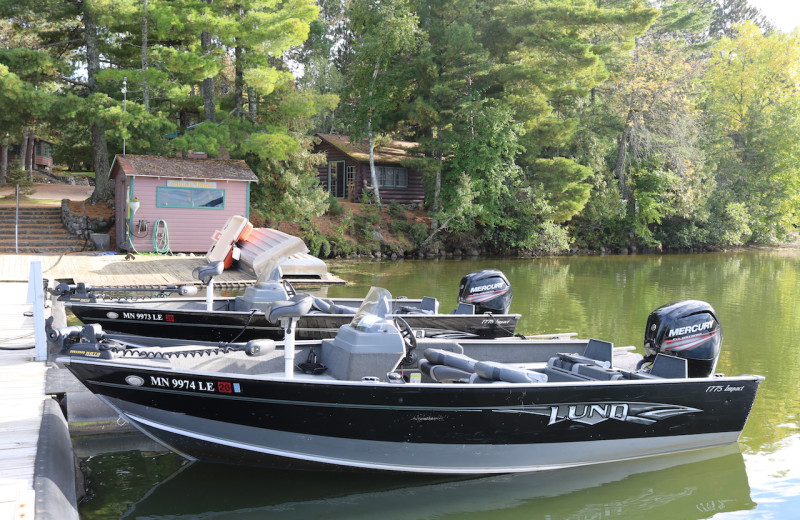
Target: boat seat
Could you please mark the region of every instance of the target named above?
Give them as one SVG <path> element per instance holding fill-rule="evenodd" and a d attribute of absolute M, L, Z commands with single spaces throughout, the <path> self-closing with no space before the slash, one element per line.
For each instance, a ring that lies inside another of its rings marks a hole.
<path fill-rule="evenodd" d="M 429 348 L 424 351 L 425 360 L 420 363 L 420 370 L 437 382 L 451 382 L 490 383 L 497 382 L 520 383 L 542 383 L 547 381 L 547 376 L 542 373 L 492 361 L 478 361 L 467 356 L 438 349 Z"/>
<path fill-rule="evenodd" d="M 419 368 L 424 377 L 436 382 L 445 383 L 469 383 L 474 373 L 445 365 L 432 364 L 427 360 L 421 360 L 419 363 Z"/>
<path fill-rule="evenodd" d="M 583 356 L 590 359 L 608 363 L 609 367 L 613 366 L 613 352 L 614 350 L 613 343 L 592 338 L 588 342 L 585 350 Z"/>
<path fill-rule="evenodd" d="M 193 276 L 198 279 L 207 284 L 209 283 L 210 279 L 221 274 L 224 269 L 224 263 L 220 260 L 215 262 L 211 262 L 204 266 L 199 266 L 193 269 Z"/>
<path fill-rule="evenodd" d="M 598 380 L 617 380 L 626 377 L 622 372 L 613 368 L 613 343 L 590 338 L 582 355 L 571 353 L 560 353 L 548 361 L 545 371 L 551 381 L 575 381 Z"/>
<path fill-rule="evenodd" d="M 460 353 L 450 352 L 436 348 L 428 348 L 424 350 L 423 355 L 428 362 L 435 365 L 444 365 L 468 372 L 473 373 L 475 370 L 475 364 L 477 361 L 467 356 Z"/>
<path fill-rule="evenodd" d="M 281 318 L 298 318 L 307 314 L 311 308 L 312 302 L 312 296 L 305 294 L 297 294 L 287 301 L 276 301 L 269 304 L 267 313 L 269 322 L 275 323 L 281 320 Z"/>
<path fill-rule="evenodd" d="M 686 359 L 659 353 L 655 358 L 649 372 L 651 376 L 663 378 L 688 378 L 688 365 Z"/>
<path fill-rule="evenodd" d="M 357 311 L 355 308 L 344 305 L 335 304 L 332 300 L 312 296 L 312 309 L 319 311 L 325 314 L 355 315 Z"/>
<path fill-rule="evenodd" d="M 547 376 L 542 373 L 491 361 L 480 361 L 475 364 L 475 372 L 481 379 L 492 381 L 502 381 L 512 383 L 543 383 L 548 381 Z"/>
<path fill-rule="evenodd" d="M 475 307 L 473 304 L 459 303 L 457 307 L 451 314 L 475 314 Z"/>
<path fill-rule="evenodd" d="M 439 303 L 437 299 L 433 297 L 424 296 L 420 304 L 419 308 L 424 311 L 428 311 L 434 314 L 438 314 L 439 310 Z"/>

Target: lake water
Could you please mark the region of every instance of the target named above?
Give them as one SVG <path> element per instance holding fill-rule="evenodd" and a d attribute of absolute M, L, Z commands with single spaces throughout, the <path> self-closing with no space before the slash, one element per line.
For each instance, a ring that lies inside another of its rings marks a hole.
<path fill-rule="evenodd" d="M 746 373 L 766 376 L 740 443 L 726 447 L 620 463 L 539 473 L 473 478 L 438 478 L 400 475 L 266 471 L 197 463 L 188 465 L 176 455 L 134 450 L 103 453 L 85 461 L 93 496 L 79 508 L 82 519 L 357 519 L 540 519 L 544 520 L 657 519 L 798 519 L 800 508 L 800 297 L 800 251 L 779 250 L 724 254 L 589 257 L 378 262 L 330 261 L 329 270 L 350 282 L 349 286 L 327 288 L 327 296 L 363 296 L 371 285 L 385 287 L 396 296 L 436 296 L 444 313 L 455 307 L 459 281 L 466 273 L 485 268 L 500 268 L 508 277 L 515 292 L 511 310 L 523 315 L 517 330 L 524 333 L 567 332 L 614 341 L 616 346 L 633 345 L 641 352 L 648 313 L 661 305 L 682 299 L 701 299 L 713 304 L 724 329 L 723 349 L 716 371 L 732 375 Z"/>

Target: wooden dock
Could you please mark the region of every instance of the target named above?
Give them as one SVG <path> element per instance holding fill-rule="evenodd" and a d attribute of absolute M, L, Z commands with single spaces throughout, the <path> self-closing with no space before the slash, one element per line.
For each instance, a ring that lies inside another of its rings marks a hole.
<path fill-rule="evenodd" d="M 33 332 L 33 318 L 24 316 L 24 312 L 31 310 L 32 305 L 26 304 L 27 282 L 6 283 L 0 283 L 3 298 L 0 307 L 0 520 L 34 518 L 35 504 L 34 471 L 45 397 L 45 378 L 47 363 L 33 360 L 35 356 Z"/>
<path fill-rule="evenodd" d="M 37 260 L 42 262 L 43 277 L 52 281 L 65 281 L 69 283 L 85 283 L 95 286 L 129 286 L 146 287 L 176 284 L 190 284 L 199 282 L 192 275 L 193 268 L 208 264 L 204 256 L 172 256 L 138 255 L 132 260 L 126 260 L 126 255 L 102 255 L 80 254 L 50 255 L 22 255 L 0 254 L 0 282 L 27 282 L 31 260 Z M 245 287 L 255 282 L 255 276 L 250 272 L 237 269 L 228 269 L 215 279 L 215 286 L 220 287 Z M 331 274 L 322 278 L 291 278 L 291 283 L 298 285 L 319 285 L 342 284 L 346 282 Z"/>

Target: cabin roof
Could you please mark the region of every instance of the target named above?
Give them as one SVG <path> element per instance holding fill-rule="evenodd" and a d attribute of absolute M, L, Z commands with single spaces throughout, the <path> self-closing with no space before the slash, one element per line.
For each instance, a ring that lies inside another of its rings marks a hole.
<path fill-rule="evenodd" d="M 413 150 L 418 146 L 418 143 L 413 142 L 393 140 L 387 145 L 376 147 L 374 151 L 374 161 L 384 163 L 401 163 L 403 160 L 414 156 Z M 359 162 L 369 162 L 369 149 L 367 143 L 355 144 L 351 143 L 348 136 L 333 134 L 326 134 L 318 133 L 317 136 L 321 139 L 327 142 L 351 158 Z"/>
<path fill-rule="evenodd" d="M 139 155 L 117 155 L 114 161 L 125 175 L 151 177 L 193 179 L 211 179 L 255 182 L 259 181 L 256 176 L 243 160 L 221 159 L 189 159 Z"/>

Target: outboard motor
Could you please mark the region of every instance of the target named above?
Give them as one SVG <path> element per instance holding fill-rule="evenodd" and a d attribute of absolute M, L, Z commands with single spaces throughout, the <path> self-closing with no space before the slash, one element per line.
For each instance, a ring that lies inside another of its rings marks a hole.
<path fill-rule="evenodd" d="M 495 314 L 508 314 L 513 294 L 511 286 L 505 275 L 500 270 L 487 269 L 467 274 L 462 279 L 459 286 L 458 303 L 470 304 L 474 305 L 476 314 L 481 314 L 489 312 Z"/>
<path fill-rule="evenodd" d="M 722 328 L 711 305 L 705 302 L 696 300 L 685 300 L 663 306 L 653 311 L 649 316 L 645 333 L 644 344 L 647 355 L 644 361 L 652 361 L 658 353 L 687 359 L 688 377 L 708 377 L 713 374 L 719 356 L 722 339 Z"/>

